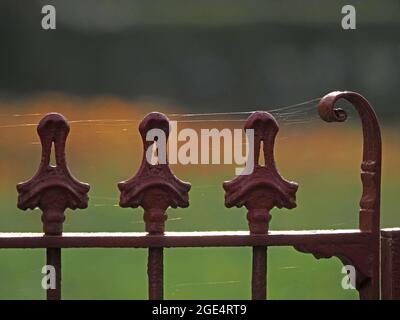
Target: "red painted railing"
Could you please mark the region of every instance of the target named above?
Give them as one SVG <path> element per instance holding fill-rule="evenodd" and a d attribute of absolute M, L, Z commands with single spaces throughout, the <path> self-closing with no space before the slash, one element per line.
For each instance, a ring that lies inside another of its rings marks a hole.
<path fill-rule="evenodd" d="M 275 138 L 278 132 L 278 123 L 268 112 L 255 112 L 247 120 L 244 130 L 253 129 L 255 140 L 253 153 L 254 169 L 250 175 L 243 175 L 222 184 L 225 191 L 225 206 L 247 207 L 248 213 L 249 231 L 215 232 L 165 232 L 166 208 L 188 207 L 190 184 L 180 180 L 173 175 L 167 163 L 154 165 L 147 162 L 144 151 L 141 167 L 134 177 L 118 184 L 121 194 L 120 207 L 143 207 L 146 233 L 63 233 L 64 212 L 66 208 L 83 209 L 88 206 L 89 185 L 78 181 L 69 171 L 65 157 L 65 145 L 69 129 L 68 121 L 58 113 L 47 114 L 40 122 L 37 129 L 42 143 L 42 159 L 38 170 L 31 180 L 18 184 L 18 208 L 24 210 L 39 207 L 42 211 L 43 233 L 0 233 L 0 248 L 45 248 L 47 252 L 47 264 L 54 266 L 56 273 L 56 288 L 47 290 L 47 299 L 61 299 L 61 248 L 92 248 L 96 247 L 113 248 L 148 248 L 149 299 L 163 299 L 163 249 L 174 247 L 224 247 L 253 246 L 252 299 L 266 299 L 267 250 L 269 246 L 292 246 L 302 252 L 313 254 L 317 259 L 337 256 L 345 265 L 352 264 L 356 270 L 356 287 L 362 299 L 400 299 L 400 229 L 380 230 L 381 139 L 379 125 L 374 111 L 366 99 L 355 92 L 332 92 L 321 99 L 318 106 L 319 117 L 328 122 L 341 122 L 347 119 L 346 111 L 336 107 L 337 100 L 346 99 L 355 107 L 361 117 L 364 138 L 361 176 L 363 191 L 360 203 L 359 220 L 359 230 L 295 231 L 270 231 L 268 227 L 271 218 L 270 211 L 273 207 L 293 209 L 296 205 L 296 193 L 298 185 L 281 177 L 276 168 L 273 153 Z M 167 137 L 169 133 L 169 119 L 161 113 L 151 113 L 144 118 L 139 127 L 145 151 L 154 141 L 147 141 L 145 137 L 148 131 L 155 128 L 163 130 Z M 52 143 L 55 147 L 56 166 L 50 166 L 50 156 Z M 258 163 L 260 150 L 265 154 L 265 166 Z"/>

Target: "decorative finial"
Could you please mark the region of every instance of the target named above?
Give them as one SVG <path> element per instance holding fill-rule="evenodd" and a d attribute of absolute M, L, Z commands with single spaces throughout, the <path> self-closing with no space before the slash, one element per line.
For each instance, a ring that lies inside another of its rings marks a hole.
<path fill-rule="evenodd" d="M 230 181 L 224 182 L 223 186 L 225 190 L 225 206 L 229 208 L 234 206 L 239 207 L 245 206 L 248 210 L 247 218 L 249 222 L 250 232 L 259 234 L 268 232 L 268 225 L 271 218 L 270 211 L 273 207 L 284 208 L 290 209 L 296 207 L 296 194 L 298 187 L 297 183 L 290 182 L 281 177 L 277 170 L 274 159 L 274 146 L 275 138 L 279 129 L 276 121 L 272 115 L 266 112 L 257 111 L 253 113 L 246 122 L 245 127 L 246 133 L 250 129 L 254 130 L 254 150 L 250 150 L 248 161 L 254 161 L 254 169 L 250 174 L 237 176 L 234 180 Z M 259 165 L 259 160 L 261 145 L 263 141 L 263 153 L 265 160 L 265 166 Z"/>
<path fill-rule="evenodd" d="M 156 112 L 152 112 L 145 117 L 140 124 L 139 129 L 142 138 L 144 151 L 141 165 L 138 171 L 134 177 L 126 181 L 119 183 L 118 187 L 121 193 L 120 202 L 120 207 L 130 207 L 135 208 L 141 206 L 144 210 L 144 218 L 146 226 L 146 231 L 152 234 L 159 234 L 164 232 L 165 226 L 165 222 L 167 219 L 166 211 L 168 207 L 176 208 L 189 206 L 188 193 L 191 187 L 190 183 L 184 182 L 177 178 L 171 171 L 167 162 L 166 149 L 166 145 L 169 134 L 169 120 L 164 114 Z M 159 162 L 152 164 L 148 156 L 154 146 L 155 145 Z"/>
<path fill-rule="evenodd" d="M 61 114 L 55 113 L 49 113 L 40 122 L 37 128 L 37 131 L 41 141 L 42 149 L 42 158 L 37 173 L 28 181 L 17 184 L 17 190 L 19 194 L 17 204 L 18 208 L 24 210 L 39 207 L 42 211 L 43 232 L 47 235 L 58 235 L 62 233 L 65 217 L 64 212 L 66 208 L 75 209 L 77 208 L 82 209 L 86 208 L 88 204 L 88 198 L 87 194 L 90 188 L 88 184 L 80 182 L 73 177 L 68 168 L 65 157 L 65 145 L 69 130 L 69 126 L 67 121 Z M 56 166 L 50 165 L 51 148 L 53 143 L 55 152 Z"/>

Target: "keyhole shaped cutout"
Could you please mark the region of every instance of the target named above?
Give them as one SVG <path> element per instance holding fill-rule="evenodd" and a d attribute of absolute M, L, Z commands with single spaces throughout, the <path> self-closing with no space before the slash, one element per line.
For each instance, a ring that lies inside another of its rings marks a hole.
<path fill-rule="evenodd" d="M 149 164 L 154 165 L 158 165 L 159 163 L 159 159 L 158 157 L 159 155 L 157 143 L 158 137 L 155 137 L 152 146 L 152 150 L 151 163 Z"/>
<path fill-rule="evenodd" d="M 259 154 L 258 163 L 260 166 L 265 167 L 266 162 L 264 150 L 264 140 L 261 140 L 260 143 L 260 149 Z"/>
<path fill-rule="evenodd" d="M 51 167 L 55 167 L 53 168 L 57 167 L 56 157 L 55 146 L 54 140 L 51 144 L 50 153 L 50 161 L 49 166 Z"/>

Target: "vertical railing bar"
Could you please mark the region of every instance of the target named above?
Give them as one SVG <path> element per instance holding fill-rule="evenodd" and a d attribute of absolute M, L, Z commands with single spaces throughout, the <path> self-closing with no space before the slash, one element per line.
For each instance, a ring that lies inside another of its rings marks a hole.
<path fill-rule="evenodd" d="M 267 247 L 258 246 L 253 247 L 252 272 L 252 300 L 265 300 L 267 297 L 267 255 Z"/>
<path fill-rule="evenodd" d="M 382 229 L 381 232 L 381 299 L 386 300 L 400 300 L 400 229 L 396 230 L 388 230 Z"/>
<path fill-rule="evenodd" d="M 148 248 L 148 281 L 149 285 L 148 289 L 149 299 L 152 300 L 163 300 L 163 268 L 164 270 L 163 263 L 163 248 Z"/>
<path fill-rule="evenodd" d="M 55 275 L 55 289 L 49 288 L 46 290 L 47 300 L 61 300 L 61 248 L 47 248 L 46 251 L 46 255 L 47 265 L 50 266 L 54 267 Z"/>

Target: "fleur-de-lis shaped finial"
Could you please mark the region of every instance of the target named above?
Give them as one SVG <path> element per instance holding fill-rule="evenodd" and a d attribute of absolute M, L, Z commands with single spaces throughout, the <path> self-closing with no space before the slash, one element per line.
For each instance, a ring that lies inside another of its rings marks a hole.
<path fill-rule="evenodd" d="M 270 211 L 274 206 L 280 208 L 284 207 L 290 209 L 296 207 L 296 194 L 298 187 L 296 183 L 288 181 L 281 177 L 276 167 L 274 159 L 274 146 L 275 138 L 279 129 L 276 121 L 272 115 L 266 112 L 259 111 L 252 114 L 247 120 L 245 126 L 246 131 L 252 128 L 254 135 L 254 150 L 250 150 L 250 155 L 247 161 L 253 161 L 254 165 L 253 170 L 250 174 L 245 175 L 241 175 L 230 181 L 224 182 L 223 186 L 225 190 L 225 204 L 227 208 L 235 206 L 240 207 L 244 205 L 248 210 L 247 218 L 249 222 L 250 233 L 266 233 L 268 230 L 268 224 L 271 218 Z M 265 161 L 265 166 L 259 165 L 259 159 L 261 148 L 261 142 L 263 142 L 263 153 Z"/>
<path fill-rule="evenodd" d="M 69 131 L 69 126 L 67 121 L 61 114 L 55 113 L 49 113 L 40 122 L 37 128 L 37 131 L 41 141 L 42 149 L 42 155 L 40 164 L 37 173 L 28 181 L 17 184 L 17 190 L 19 194 L 17 206 L 23 210 L 39 207 L 42 211 L 43 232 L 47 235 L 58 235 L 62 233 L 65 217 L 64 212 L 66 208 L 75 209 L 77 208 L 82 209 L 87 207 L 88 203 L 88 198 L 87 194 L 90 188 L 88 184 L 80 182 L 73 177 L 67 166 L 65 156 L 65 147 L 66 141 Z M 54 142 L 56 166 L 50 165 L 51 149 Z"/>
<path fill-rule="evenodd" d="M 141 165 L 135 176 L 129 180 L 119 183 L 118 187 L 121 193 L 120 202 L 120 207 L 130 207 L 135 208 L 139 206 L 144 207 L 144 218 L 146 225 L 146 231 L 152 234 L 163 233 L 165 228 L 165 222 L 167 218 L 166 211 L 167 207 L 188 207 L 189 203 L 188 199 L 188 195 L 191 185 L 178 179 L 171 171 L 167 162 L 166 149 L 166 145 L 169 134 L 169 120 L 164 114 L 156 112 L 152 112 L 145 117 L 140 124 L 139 129 L 142 138 L 144 151 Z M 156 144 L 159 159 L 159 163 L 150 163 L 148 155 L 150 150 L 152 150 L 153 144 Z M 155 133 L 151 135 L 153 128 Z"/>

